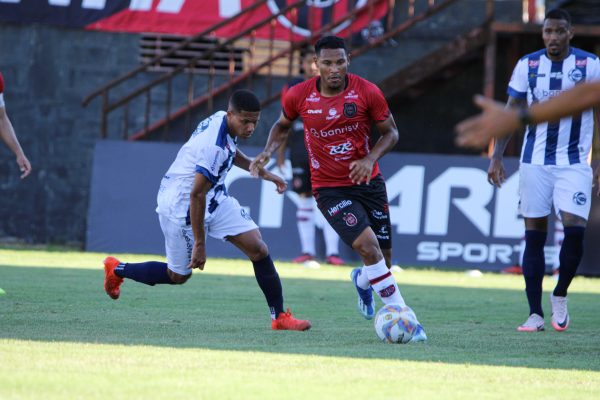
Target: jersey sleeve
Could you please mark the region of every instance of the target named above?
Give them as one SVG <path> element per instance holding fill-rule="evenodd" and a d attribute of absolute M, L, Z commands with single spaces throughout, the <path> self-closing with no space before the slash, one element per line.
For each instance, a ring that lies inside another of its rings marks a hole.
<path fill-rule="evenodd" d="M 199 173 L 203 175 L 210 181 L 213 186 L 219 181 L 219 171 L 227 157 L 225 155 L 223 149 L 216 145 L 201 146 L 196 155 L 197 156 L 196 167 L 196 173 Z"/>
<path fill-rule="evenodd" d="M 368 112 L 371 119 L 376 122 L 381 122 L 386 120 L 390 115 L 389 107 L 385 98 L 381 90 L 375 85 L 371 85 L 369 92 L 369 107 Z"/>
<path fill-rule="evenodd" d="M 527 97 L 528 85 L 527 68 L 527 60 L 522 58 L 517 64 L 514 69 L 508 86 L 507 93 L 510 96 L 517 99 L 526 99 Z"/>
<path fill-rule="evenodd" d="M 285 117 L 290 120 L 294 120 L 299 117 L 298 105 L 299 91 L 297 86 L 288 89 L 284 95 L 283 93 L 282 106 L 282 110 Z"/>

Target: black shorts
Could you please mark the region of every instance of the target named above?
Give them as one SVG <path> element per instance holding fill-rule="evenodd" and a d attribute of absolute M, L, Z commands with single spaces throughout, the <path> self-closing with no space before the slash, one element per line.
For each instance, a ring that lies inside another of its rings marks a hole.
<path fill-rule="evenodd" d="M 381 249 L 391 249 L 392 245 L 391 236 L 391 223 L 385 182 L 383 176 L 379 175 L 370 181 L 369 185 L 359 185 L 343 187 L 327 187 L 315 189 L 315 198 L 319 208 L 329 223 L 346 244 L 350 246 L 367 227 L 371 227 L 377 237 Z"/>
<path fill-rule="evenodd" d="M 312 190 L 310 169 L 308 163 L 294 163 L 292 160 L 292 178 L 291 187 L 294 192 L 300 194 L 308 194 L 312 196 Z"/>

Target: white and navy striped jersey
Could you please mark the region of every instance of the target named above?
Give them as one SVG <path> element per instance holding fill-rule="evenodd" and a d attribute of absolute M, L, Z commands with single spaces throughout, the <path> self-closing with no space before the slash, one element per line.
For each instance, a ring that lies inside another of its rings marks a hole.
<path fill-rule="evenodd" d="M 201 122 L 193 133 L 191 137 L 182 147 L 161 182 L 157 198 L 157 213 L 179 222 L 189 224 L 189 215 L 190 195 L 196 174 L 199 173 L 203 175 L 212 183 L 212 187 L 207 194 L 205 219 L 214 212 L 220 203 L 228 196 L 224 181 L 228 172 L 232 167 L 237 148 L 237 138 L 233 138 L 229 133 L 226 118 L 226 112 L 219 111 Z"/>
<path fill-rule="evenodd" d="M 547 57 L 545 49 L 529 54 L 519 60 L 513 72 L 508 89 L 508 93 L 511 97 L 519 99 L 526 99 L 529 105 L 539 102 L 543 102 L 581 83 L 586 82 L 600 80 L 600 61 L 596 55 L 571 47 L 569 55 L 561 61 L 552 61 Z M 592 143 L 594 122 L 592 108 L 576 116 L 564 118 L 556 122 L 547 122 L 527 127 L 521 154 L 521 162 L 540 165 L 568 165 L 587 162 Z"/>

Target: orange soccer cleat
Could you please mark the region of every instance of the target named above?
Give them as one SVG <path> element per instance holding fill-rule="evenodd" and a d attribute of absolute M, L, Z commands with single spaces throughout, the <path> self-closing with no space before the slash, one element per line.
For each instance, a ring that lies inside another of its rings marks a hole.
<path fill-rule="evenodd" d="M 276 320 L 272 320 L 272 330 L 289 330 L 304 331 L 310 329 L 311 325 L 310 321 L 306 320 L 302 320 L 294 318 L 291 312 L 288 307 L 286 312 L 280 313 Z"/>
<path fill-rule="evenodd" d="M 123 278 L 116 275 L 114 271 L 116 267 L 120 264 L 119 260 L 109 255 L 104 261 L 104 269 L 105 273 L 104 288 L 107 294 L 113 299 L 118 299 L 120 295 L 120 286 L 123 282 Z"/>

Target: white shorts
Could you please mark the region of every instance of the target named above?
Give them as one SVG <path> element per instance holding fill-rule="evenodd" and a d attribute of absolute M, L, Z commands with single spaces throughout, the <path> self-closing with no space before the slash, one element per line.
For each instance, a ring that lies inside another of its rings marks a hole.
<path fill-rule="evenodd" d="M 168 268 L 174 272 L 183 275 L 191 274 L 192 271 L 188 268 L 191 258 L 194 242 L 194 237 L 191 225 L 170 219 L 159 213 L 159 222 L 165 238 L 165 246 Z M 235 198 L 231 197 L 227 197 L 217 208 L 212 214 L 205 218 L 205 233 L 209 236 L 218 239 L 225 240 L 230 236 L 235 236 L 258 228 L 248 213 L 243 209 Z"/>
<path fill-rule="evenodd" d="M 577 164 L 565 166 L 522 164 L 520 166 L 520 183 L 519 187 L 520 201 L 520 211 L 523 217 L 530 218 L 537 218 L 550 215 L 552 206 L 554 206 L 555 213 L 560 219 L 560 211 L 571 213 L 587 220 L 590 212 L 593 175 L 591 167 L 586 164 Z"/>

